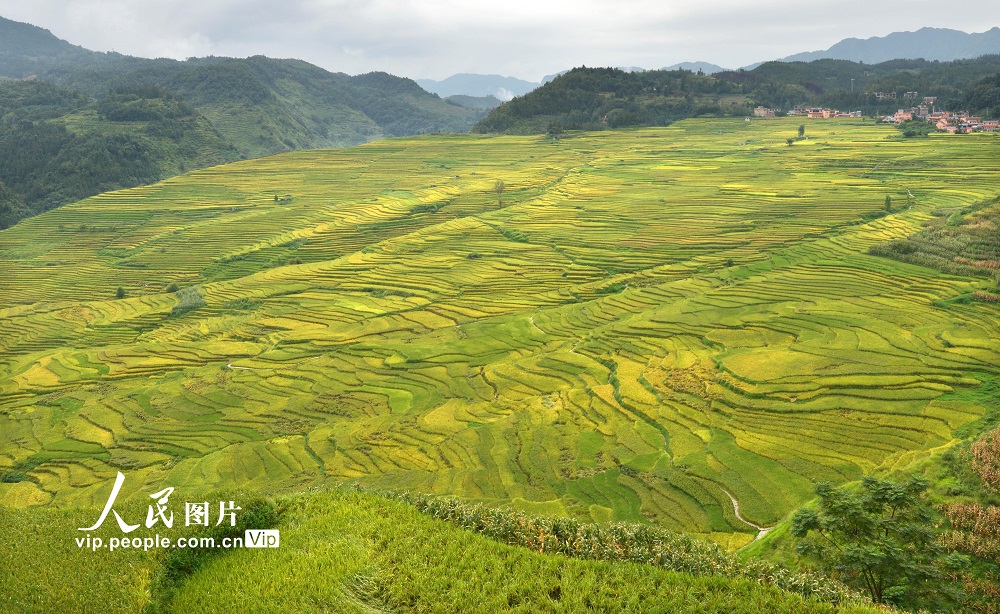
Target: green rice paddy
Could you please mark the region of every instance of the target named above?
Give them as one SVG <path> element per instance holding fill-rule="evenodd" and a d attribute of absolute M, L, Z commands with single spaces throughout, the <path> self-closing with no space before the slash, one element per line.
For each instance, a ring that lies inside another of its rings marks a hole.
<path fill-rule="evenodd" d="M 1000 141 L 992 134 L 899 139 L 895 130 L 854 120 L 810 121 L 806 140 L 787 146 L 800 122 L 697 119 L 665 128 L 580 134 L 563 138 L 438 135 L 382 141 L 350 149 L 297 152 L 201 170 L 151 186 L 100 195 L 22 222 L 0 236 L 0 505 L 101 506 L 117 470 L 129 475 L 125 494 L 146 495 L 160 485 L 290 491 L 322 482 L 356 481 L 375 488 L 436 493 L 595 521 L 644 519 L 739 547 L 758 532 L 735 515 L 769 527 L 812 496 L 814 480 L 851 481 L 874 469 L 904 464 L 951 441 L 954 429 L 981 416 L 985 408 L 958 393 L 1000 373 L 1000 304 L 950 299 L 991 287 L 989 283 L 867 255 L 870 245 L 911 235 L 934 211 L 965 206 L 998 195 Z M 194 285 L 204 298 L 175 309 Z M 507 185 L 501 208 L 492 187 L 498 179 Z M 887 194 L 896 211 L 880 217 Z"/>

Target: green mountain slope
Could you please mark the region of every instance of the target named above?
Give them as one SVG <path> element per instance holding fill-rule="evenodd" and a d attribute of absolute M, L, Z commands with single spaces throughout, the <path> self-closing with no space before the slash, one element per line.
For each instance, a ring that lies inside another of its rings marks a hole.
<path fill-rule="evenodd" d="M 744 113 L 745 101 L 736 87 L 708 76 L 697 75 L 688 71 L 661 71 L 627 72 L 612 68 L 576 68 L 555 78 L 542 86 L 495 109 L 475 126 L 475 132 L 501 132 L 513 134 L 531 134 L 542 133 L 551 128 L 592 130 L 633 126 L 662 126 L 677 120 L 701 114 Z M 738 94 L 721 105 L 720 94 Z"/>
<path fill-rule="evenodd" d="M 992 117 L 1000 117 L 1000 73 L 984 78 L 976 82 L 973 88 L 965 93 L 964 105 L 966 108 L 973 109 L 986 115 Z"/>
<path fill-rule="evenodd" d="M 28 24 L 13 21 L 0 17 L 0 75 L 16 78 L 25 78 L 45 70 L 55 63 L 77 62 L 91 59 L 96 54 L 57 38 L 47 30 Z"/>
<path fill-rule="evenodd" d="M 464 95 L 453 95 L 446 99 L 449 103 L 468 108 L 477 109 L 485 112 L 493 109 L 499 106 L 502 102 L 494 96 L 479 97 Z"/>
<path fill-rule="evenodd" d="M 153 88 L 114 91 L 99 102 L 83 94 L 40 81 L 0 84 L 0 179 L 6 186 L 6 198 L 13 204 L 0 211 L 0 228 L 7 227 L 24 217 L 101 192 L 149 183 L 190 170 L 237 160 L 242 156 L 213 126 L 207 119 L 169 92 Z"/>
<path fill-rule="evenodd" d="M 680 71 L 625 72 L 617 69 L 577 68 L 524 95 L 497 108 L 477 124 L 474 131 L 533 134 L 562 129 L 601 129 L 631 126 L 655 126 L 698 115 L 748 115 L 757 104 L 789 111 L 796 105 L 835 107 L 845 111 L 861 110 L 865 115 L 887 114 L 920 102 L 903 100 L 904 93 L 917 91 L 920 97 L 935 95 L 937 108 L 992 113 L 997 107 L 995 92 L 984 79 L 1000 72 L 1000 55 L 948 62 L 934 62 L 923 60 L 896 60 L 873 65 L 841 60 L 824 59 L 811 62 L 767 62 L 752 70 L 724 71 L 709 76 Z M 877 93 L 896 93 L 896 98 L 879 100 Z"/>
<path fill-rule="evenodd" d="M 467 130 L 479 117 L 474 111 L 445 103 L 442 99 L 421 89 L 414 81 L 382 73 L 355 76 L 333 73 L 302 61 L 269 59 L 261 56 L 244 59 L 211 57 L 180 62 L 166 59 L 151 60 L 113 54 L 95 53 L 73 46 L 36 27 L 0 19 L 6 37 L 0 38 L 0 75 L 17 78 L 28 76 L 22 65 L 30 59 L 36 77 L 101 98 L 112 88 L 159 85 L 182 97 L 210 120 L 245 156 L 252 157 L 291 149 L 338 146 L 364 142 L 373 138 L 431 132 Z"/>
<path fill-rule="evenodd" d="M 483 112 L 447 103 L 409 80 L 382 73 L 355 76 L 333 73 L 298 60 L 207 58 L 179 62 L 165 59 L 154 60 L 91 52 L 58 39 L 45 30 L 0 18 L 0 75 L 8 78 L 0 81 L 0 179 L 14 195 L 13 205 L 0 209 L 0 222 L 6 227 L 21 217 L 104 191 L 148 183 L 191 169 L 289 150 L 349 146 L 388 136 L 468 130 Z M 160 104 L 149 101 L 173 98 L 186 110 L 183 114 L 108 115 L 99 109 L 123 90 L 150 93 L 140 105 Z M 16 81 L 29 76 L 36 81 Z"/>
<path fill-rule="evenodd" d="M 246 59 L 208 58 L 182 62 L 137 59 L 62 72 L 55 69 L 45 76 L 57 83 L 96 95 L 110 87 L 158 85 L 178 94 L 209 118 L 246 156 L 257 156 L 292 149 L 353 145 L 377 138 L 430 132 L 467 130 L 478 117 L 474 111 L 448 104 L 435 95 L 425 92 L 411 80 L 382 73 L 354 76 L 330 72 L 299 60 L 278 60 L 258 56 Z"/>
<path fill-rule="evenodd" d="M 505 545 L 423 515 L 407 505 L 368 494 L 332 491 L 280 498 L 276 504 L 282 515 L 273 526 L 281 532 L 278 550 L 240 549 L 219 552 L 127 549 L 94 551 L 76 547 L 74 540 L 84 535 L 76 527 L 91 524 L 100 510 L 0 510 L 0 607 L 6 611 L 31 612 L 110 612 L 316 612 L 431 611 L 454 612 L 590 612 L 595 611 L 760 613 L 787 612 L 866 613 L 880 610 L 853 603 L 837 606 L 802 597 L 752 580 L 713 575 L 695 576 L 637 563 L 581 560 Z M 261 520 L 273 515 L 260 512 L 265 503 L 247 504 L 247 498 L 234 494 L 244 511 Z M 175 540 L 192 532 L 176 525 L 172 531 L 159 525 L 156 532 Z M 141 501 L 118 506 L 127 517 L 142 514 Z M 117 527 L 104 527 L 94 534 L 106 540 L 120 534 Z M 30 544 L 23 539 L 35 527 L 46 527 Z M 249 528 L 263 528 L 241 515 L 239 521 Z M 143 528 L 131 536 L 145 537 L 154 533 Z M 41 573 L 48 579 L 44 585 L 36 581 Z"/>

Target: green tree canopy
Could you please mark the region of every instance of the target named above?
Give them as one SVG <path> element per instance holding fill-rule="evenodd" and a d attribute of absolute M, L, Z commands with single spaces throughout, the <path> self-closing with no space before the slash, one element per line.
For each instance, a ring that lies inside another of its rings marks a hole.
<path fill-rule="evenodd" d="M 801 509 L 793 516 L 792 535 L 803 539 L 797 549 L 802 554 L 814 557 L 825 571 L 839 575 L 843 580 L 866 591 L 875 603 L 892 603 L 906 607 L 946 608 L 961 598 L 960 590 L 947 581 L 947 571 L 962 565 L 966 560 L 962 555 L 948 554 L 938 542 L 932 521 L 933 511 L 922 499 L 929 483 L 920 477 L 897 483 L 867 477 L 862 480 L 860 489 L 836 488 L 827 483 L 817 484 L 818 506 Z"/>

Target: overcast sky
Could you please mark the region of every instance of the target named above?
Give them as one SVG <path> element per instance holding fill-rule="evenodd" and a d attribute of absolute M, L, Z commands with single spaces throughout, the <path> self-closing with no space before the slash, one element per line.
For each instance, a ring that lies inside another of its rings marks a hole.
<path fill-rule="evenodd" d="M 805 51 L 824 49 L 846 37 L 864 38 L 930 26 L 982 32 L 1000 24 L 1000 15 L 993 0 L 966 0 L 954 9 L 937 1 L 877 2 L 862 0 L 810 3 L 799 0 L 602 1 L 588 0 L 505 0 L 501 2 L 466 2 L 447 0 L 0 0 L 0 16 L 49 29 L 57 36 L 85 48 L 148 57 L 184 58 L 209 55 L 244 56 L 261 54 L 281 58 L 301 58 L 330 70 L 353 74 L 381 70 L 408 77 L 441 79 L 457 72 L 495 73 L 535 81 L 546 75 L 578 65 L 658 68 L 683 61 L 706 61 L 732 68 Z"/>

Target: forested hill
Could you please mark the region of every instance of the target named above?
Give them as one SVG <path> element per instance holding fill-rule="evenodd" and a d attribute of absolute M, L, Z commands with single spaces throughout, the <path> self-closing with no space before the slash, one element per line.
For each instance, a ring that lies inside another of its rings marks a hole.
<path fill-rule="evenodd" d="M 614 68 L 592 68 L 580 67 L 565 73 L 526 95 L 515 98 L 494 110 L 475 127 L 476 132 L 503 132 L 519 134 L 541 133 L 547 130 L 572 129 L 591 130 L 616 127 L 665 125 L 679 119 L 705 113 L 733 112 L 742 113 L 743 101 L 741 96 L 727 109 L 721 103 L 724 95 L 738 92 L 738 87 L 724 81 L 682 70 L 664 71 L 627 72 Z"/>
<path fill-rule="evenodd" d="M 5 19 L 0 16 L 0 74 L 8 77 L 23 78 L 37 73 L 57 62 L 77 62 L 99 55 L 59 39 L 50 32 L 38 27 Z"/>
<path fill-rule="evenodd" d="M 149 183 L 193 169 L 241 159 L 241 153 L 188 103 L 165 89 L 153 87 L 115 89 L 98 101 L 78 92 L 40 81 L 0 83 L 0 228 L 8 227 L 18 220 L 60 205 L 106 191 Z"/>
<path fill-rule="evenodd" d="M 468 130 L 480 116 L 476 111 L 448 104 L 436 95 L 424 91 L 414 81 L 382 73 L 354 76 L 331 72 L 300 60 L 280 60 L 259 56 L 243 59 L 212 57 L 178 61 L 166 59 L 149 59 L 89 51 L 60 40 L 46 30 L 0 18 L 0 78 L 42 80 L 101 99 L 111 90 L 125 87 L 158 86 L 180 97 L 211 122 L 243 156 L 260 156 L 290 149 L 352 145 L 385 136 L 400 136 L 427 132 Z"/>
<path fill-rule="evenodd" d="M 0 229 L 31 214 L 107 190 L 151 182 L 193 169 L 243 158 L 257 157 L 294 149 L 350 146 L 383 137 L 446 131 L 466 131 L 486 112 L 450 104 L 419 87 L 414 81 L 379 72 L 356 76 L 328 71 L 303 61 L 273 59 L 261 56 L 242 59 L 213 57 L 187 60 L 147 59 L 90 51 L 61 40 L 41 28 L 0 18 L 0 186 Z"/>
<path fill-rule="evenodd" d="M 376 138 L 445 131 L 466 131 L 481 116 L 470 110 L 448 104 L 437 96 L 424 91 L 412 80 L 382 73 L 354 76 L 330 72 L 303 61 L 256 56 L 244 59 L 210 57 L 185 61 L 126 59 L 116 62 L 98 62 L 69 67 L 55 67 L 43 75 L 47 80 L 100 98 L 113 88 L 156 85 L 179 95 L 205 116 L 246 156 L 254 157 L 291 149 L 350 146 Z"/>
<path fill-rule="evenodd" d="M 696 74 L 685 70 L 630 72 L 609 68 L 577 68 L 499 107 L 475 126 L 474 131 L 528 134 L 565 129 L 601 129 L 631 126 L 655 126 L 698 115 L 745 115 L 758 105 L 788 109 L 796 105 L 827 106 L 870 115 L 891 113 L 904 104 L 903 93 L 915 91 L 921 96 L 936 96 L 938 108 L 969 110 L 989 116 L 1000 109 L 1000 92 L 995 84 L 1000 70 L 1000 54 L 969 60 L 938 62 L 922 60 L 898 60 L 872 65 L 842 60 L 819 60 L 811 62 L 768 62 L 752 70 L 727 71 L 710 75 Z M 880 99 L 876 94 L 897 93 L 896 99 Z"/>

